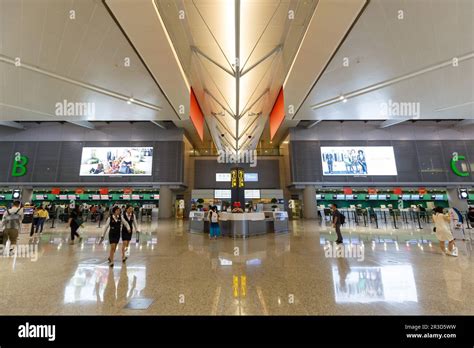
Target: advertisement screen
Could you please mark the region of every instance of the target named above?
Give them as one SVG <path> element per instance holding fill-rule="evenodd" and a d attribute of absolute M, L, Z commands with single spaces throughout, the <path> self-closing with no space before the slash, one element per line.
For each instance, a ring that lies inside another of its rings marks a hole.
<path fill-rule="evenodd" d="M 152 176 L 153 147 L 84 147 L 82 153 L 80 172 L 80 176 Z"/>
<path fill-rule="evenodd" d="M 376 176 L 397 175 L 397 171 L 393 147 L 387 146 L 375 146 L 371 147 L 321 147 L 321 154 L 323 175 L 333 176 L 344 175 L 363 175 Z"/>

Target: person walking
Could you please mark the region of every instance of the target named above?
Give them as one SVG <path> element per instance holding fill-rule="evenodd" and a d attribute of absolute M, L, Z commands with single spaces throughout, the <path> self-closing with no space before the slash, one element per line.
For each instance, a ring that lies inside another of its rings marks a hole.
<path fill-rule="evenodd" d="M 458 253 L 454 238 L 449 226 L 451 219 L 449 215 L 443 213 L 443 207 L 435 207 L 433 210 L 433 219 L 435 226 L 435 232 L 436 236 L 439 241 L 439 245 L 441 250 L 443 254 L 447 254 L 453 256 L 458 256 Z M 445 243 L 448 240 L 448 247 L 446 250 Z"/>
<path fill-rule="evenodd" d="M 34 206 L 33 207 L 33 218 L 30 231 L 30 237 L 34 237 L 33 236 L 35 233 L 36 225 L 37 227 L 39 219 L 38 214 L 38 207 Z"/>
<path fill-rule="evenodd" d="M 124 264 L 128 258 L 129 250 L 129 244 L 132 237 L 133 232 L 136 231 L 137 235 L 137 241 L 139 232 L 133 207 L 129 205 L 126 209 L 123 214 L 122 229 L 121 235 L 123 244 L 122 247 L 122 260 Z"/>
<path fill-rule="evenodd" d="M 219 220 L 219 216 L 216 205 L 214 206 L 210 209 L 209 213 L 210 229 L 210 239 L 218 239 L 216 238 L 220 235 Z"/>
<path fill-rule="evenodd" d="M 470 206 L 472 207 L 469 207 L 467 215 L 467 218 L 469 222 L 471 228 L 474 228 L 474 207 Z"/>
<path fill-rule="evenodd" d="M 332 218 L 332 224 L 335 229 L 337 236 L 336 244 L 338 245 L 343 243 L 343 237 L 340 229 L 343 222 L 342 219 L 343 221 L 342 215 L 338 209 L 336 204 L 331 204 Z"/>
<path fill-rule="evenodd" d="M 70 228 L 71 233 L 71 237 L 70 244 L 73 245 L 76 235 L 79 239 L 79 244 L 82 240 L 82 239 L 81 235 L 77 232 L 80 227 L 83 223 L 80 210 L 78 205 L 75 205 L 70 211 L 68 222 L 68 224 Z"/>
<path fill-rule="evenodd" d="M 38 219 L 36 224 L 36 228 L 35 232 L 36 234 L 40 233 L 40 235 L 43 231 L 43 229 L 45 221 L 49 219 L 49 215 L 48 211 L 41 206 L 40 206 L 37 211 Z"/>
<path fill-rule="evenodd" d="M 109 235 L 110 251 L 108 260 L 109 264 L 109 268 L 114 266 L 114 258 L 116 249 L 118 244 L 120 240 L 121 231 L 123 227 L 122 224 L 123 223 L 122 214 L 121 210 L 119 206 L 115 206 L 112 210 L 111 216 L 107 219 L 102 237 L 100 238 L 102 243 L 108 231 Z"/>
<path fill-rule="evenodd" d="M 3 234 L 3 246 L 5 247 L 8 240 L 10 240 L 10 255 L 13 255 L 15 252 L 20 229 L 21 229 L 21 222 L 23 219 L 23 210 L 19 201 L 15 201 L 10 209 L 7 209 L 4 214 L 1 222 L 4 229 Z"/>

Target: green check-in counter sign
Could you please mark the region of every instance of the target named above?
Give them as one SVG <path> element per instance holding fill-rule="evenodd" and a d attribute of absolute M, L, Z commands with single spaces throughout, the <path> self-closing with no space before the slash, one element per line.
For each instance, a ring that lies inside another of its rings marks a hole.
<path fill-rule="evenodd" d="M 21 177 L 27 174 L 27 165 L 29 160 L 27 156 L 21 155 L 18 151 L 15 155 L 12 168 L 12 173 L 11 173 L 13 177 Z"/>
<path fill-rule="evenodd" d="M 456 152 L 454 152 L 451 161 L 451 168 L 454 174 L 461 177 L 466 177 L 470 175 L 470 173 L 466 171 L 459 169 L 458 164 L 460 161 L 462 165 L 462 162 L 465 161 L 465 156 L 461 155 L 460 155 Z"/>

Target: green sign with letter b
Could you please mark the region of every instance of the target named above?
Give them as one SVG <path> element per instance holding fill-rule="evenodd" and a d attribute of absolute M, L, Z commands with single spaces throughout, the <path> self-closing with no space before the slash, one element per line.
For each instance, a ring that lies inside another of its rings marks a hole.
<path fill-rule="evenodd" d="M 15 155 L 13 163 L 12 172 L 12 176 L 15 177 L 20 177 L 26 175 L 27 171 L 28 157 L 20 154 L 18 151 Z"/>

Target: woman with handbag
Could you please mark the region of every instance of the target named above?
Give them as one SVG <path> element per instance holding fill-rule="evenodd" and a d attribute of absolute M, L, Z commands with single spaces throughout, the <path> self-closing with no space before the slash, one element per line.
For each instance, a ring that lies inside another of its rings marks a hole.
<path fill-rule="evenodd" d="M 454 256 L 458 255 L 457 247 L 455 245 L 455 241 L 452 233 L 450 227 L 450 216 L 443 213 L 443 207 L 435 207 L 433 211 L 434 211 L 433 219 L 435 226 L 435 230 L 436 236 L 439 241 L 440 248 L 443 254 Z M 446 250 L 445 243 L 448 240 L 448 247 Z"/>
<path fill-rule="evenodd" d="M 132 237 L 133 232 L 136 231 L 137 235 L 137 241 L 139 232 L 133 207 L 128 205 L 125 210 L 123 214 L 122 226 L 122 230 L 121 235 L 123 244 L 122 247 L 122 260 L 124 264 L 128 258 L 129 248 L 129 244 Z"/>
<path fill-rule="evenodd" d="M 102 237 L 101 238 L 101 242 L 103 241 L 107 232 L 109 232 L 110 251 L 108 260 L 109 264 L 109 268 L 114 266 L 114 258 L 116 249 L 120 239 L 122 227 L 122 216 L 120 207 L 116 206 L 113 207 L 111 216 L 107 219 Z"/>

